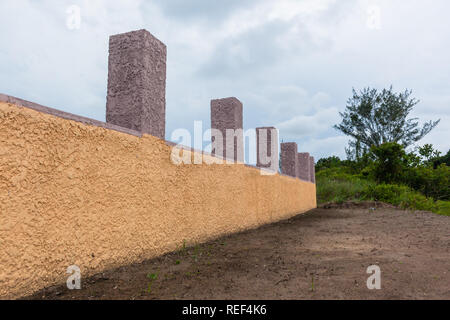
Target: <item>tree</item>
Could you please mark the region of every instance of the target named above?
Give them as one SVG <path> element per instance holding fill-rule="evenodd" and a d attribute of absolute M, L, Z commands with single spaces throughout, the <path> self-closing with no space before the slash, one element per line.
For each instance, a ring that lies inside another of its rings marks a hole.
<path fill-rule="evenodd" d="M 366 153 L 367 153 L 368 149 L 364 144 L 363 146 L 360 140 L 356 140 L 354 141 L 349 141 L 349 146 L 345 150 L 347 157 L 347 159 L 352 160 L 360 161 Z"/>
<path fill-rule="evenodd" d="M 434 167 L 435 169 L 440 166 L 440 165 L 445 164 L 448 166 L 450 166 L 450 149 L 445 156 L 440 157 L 435 160 L 434 161 Z"/>
<path fill-rule="evenodd" d="M 394 142 L 388 142 L 390 143 L 385 143 L 380 146 L 372 146 L 370 150 L 370 154 L 374 161 L 374 166 L 373 171 L 374 177 L 378 183 L 397 183 L 402 180 L 402 176 L 407 167 L 407 161 L 408 163 L 407 155 L 402 145 L 400 145 Z"/>
<path fill-rule="evenodd" d="M 350 141 L 347 153 L 350 157 L 358 159 L 361 155 L 367 153 L 372 146 L 378 147 L 385 143 L 392 142 L 401 144 L 405 148 L 415 143 L 421 139 L 437 126 L 440 120 L 427 122 L 420 128 L 418 118 L 407 119 L 409 114 L 419 101 L 411 97 L 412 91 L 408 90 L 398 93 L 393 92 L 392 86 L 388 89 L 383 89 L 380 93 L 377 89 L 365 88 L 358 93 L 353 89 L 353 96 L 347 101 L 346 110 L 340 114 L 343 122 L 333 127 L 354 139 Z"/>
<path fill-rule="evenodd" d="M 434 165 L 434 161 L 438 159 L 440 157 L 441 153 L 440 151 L 436 150 L 434 150 L 434 148 L 432 144 L 427 144 L 422 147 L 419 147 L 418 150 L 419 155 L 423 158 L 422 163 L 427 166 L 432 166 Z"/>
<path fill-rule="evenodd" d="M 342 162 L 339 157 L 335 156 L 333 156 L 326 158 L 322 158 L 318 160 L 316 166 L 315 165 L 316 171 L 316 172 L 326 169 L 334 168 L 338 167 L 342 165 Z"/>

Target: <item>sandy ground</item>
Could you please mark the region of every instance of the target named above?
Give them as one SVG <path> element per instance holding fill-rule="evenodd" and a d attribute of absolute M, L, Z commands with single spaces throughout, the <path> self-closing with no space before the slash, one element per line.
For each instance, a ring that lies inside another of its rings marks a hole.
<path fill-rule="evenodd" d="M 186 248 L 180 245 L 179 251 L 155 259 L 105 272 L 88 279 L 82 279 L 82 289 L 70 291 L 63 285 L 45 289 L 26 299 L 450 299 L 450 217 L 441 216 L 426 212 L 407 212 L 384 205 L 367 203 L 362 205 L 351 204 L 318 209 L 286 221 L 242 233 L 229 236 L 198 246 Z M 368 290 L 366 283 L 368 277 L 367 268 L 372 265 L 378 265 L 381 270 L 381 290 Z"/>

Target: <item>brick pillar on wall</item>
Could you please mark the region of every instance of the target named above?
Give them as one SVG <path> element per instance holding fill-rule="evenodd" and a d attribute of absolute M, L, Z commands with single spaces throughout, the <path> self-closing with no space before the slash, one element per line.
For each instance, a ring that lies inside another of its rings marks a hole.
<path fill-rule="evenodd" d="M 222 133 L 223 139 L 223 158 L 227 159 L 227 161 L 235 161 L 244 162 L 243 133 L 243 104 L 236 98 L 233 97 L 229 98 L 211 100 L 211 129 L 216 129 Z M 232 136 L 233 132 L 229 129 L 234 130 L 235 135 Z M 216 154 L 214 149 L 211 154 Z M 234 158 L 232 154 L 234 148 Z M 214 142 L 214 137 L 211 138 Z M 222 156 L 222 155 L 218 154 L 218 156 Z M 227 144 L 229 148 L 227 149 Z"/>
<path fill-rule="evenodd" d="M 313 183 L 317 182 L 315 180 L 315 162 L 314 157 L 310 157 L 310 181 Z"/>
<path fill-rule="evenodd" d="M 310 165 L 310 154 L 308 153 L 298 153 L 298 177 L 303 180 L 306 181 L 311 181 L 311 177 L 310 170 L 311 170 Z"/>
<path fill-rule="evenodd" d="M 262 127 L 256 128 L 257 146 L 257 167 L 269 169 L 273 171 L 278 171 L 279 160 L 278 149 L 278 130 L 273 127 Z"/>
<path fill-rule="evenodd" d="M 162 139 L 165 139 L 165 112 L 166 58 L 166 46 L 144 29 L 111 36 L 109 42 L 109 54 L 108 87 L 106 113 L 106 122 L 152 135 Z"/>
<path fill-rule="evenodd" d="M 282 143 L 281 146 L 281 170 L 283 174 L 288 175 L 294 177 L 298 177 L 298 159 L 297 150 L 298 148 L 297 143 Z"/>

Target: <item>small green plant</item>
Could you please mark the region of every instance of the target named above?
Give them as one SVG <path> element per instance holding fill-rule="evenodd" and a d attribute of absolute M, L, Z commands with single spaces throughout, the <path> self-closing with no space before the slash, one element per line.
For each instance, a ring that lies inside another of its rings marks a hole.
<path fill-rule="evenodd" d="M 195 263 L 196 262 L 198 261 L 198 257 L 200 253 L 200 249 L 198 245 L 197 245 L 193 248 L 193 252 L 192 257 Z"/>
<path fill-rule="evenodd" d="M 158 278 L 158 274 L 156 273 L 150 273 L 146 275 L 149 280 L 147 291 L 149 293 L 151 293 L 151 290 L 153 281 L 154 281 Z"/>
<path fill-rule="evenodd" d="M 179 247 L 179 250 L 177 245 L 177 252 L 178 250 L 180 254 L 184 256 L 187 254 L 187 249 L 186 240 L 183 240 L 183 244 L 182 242 L 181 247 Z"/>
<path fill-rule="evenodd" d="M 181 263 L 180 260 L 176 260 L 175 263 L 177 265 L 179 265 Z"/>

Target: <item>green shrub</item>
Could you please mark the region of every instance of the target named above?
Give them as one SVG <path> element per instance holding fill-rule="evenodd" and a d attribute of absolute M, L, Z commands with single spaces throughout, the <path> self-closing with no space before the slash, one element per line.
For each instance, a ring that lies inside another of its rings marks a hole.
<path fill-rule="evenodd" d="M 413 191 L 408 191 L 410 192 L 405 192 L 399 195 L 399 201 L 397 205 L 403 208 L 408 209 L 420 210 L 436 212 L 437 214 L 438 208 L 436 204 L 433 199 L 428 198 L 421 194 Z"/>
<path fill-rule="evenodd" d="M 350 174 L 348 168 L 332 168 L 323 170 L 317 173 L 316 177 L 317 185 L 317 196 L 319 204 L 330 202 L 340 203 L 351 200 L 361 201 L 366 199 L 366 191 L 370 185 L 375 185 L 374 182 L 359 178 Z"/>
<path fill-rule="evenodd" d="M 342 166 L 342 162 L 338 157 L 334 156 L 331 157 L 319 159 L 316 165 L 316 172 L 326 169 L 338 167 L 340 167 Z"/>
<path fill-rule="evenodd" d="M 450 150 L 449 150 L 446 155 L 433 160 L 433 164 L 434 168 L 436 168 L 441 165 L 443 164 L 447 164 L 445 165 L 450 166 Z"/>
<path fill-rule="evenodd" d="M 430 144 L 419 149 L 419 155 L 414 152 L 406 153 L 403 146 L 393 143 L 386 143 L 378 147 L 372 147 L 370 152 L 356 161 L 349 160 L 343 161 L 336 157 L 332 157 L 319 160 L 316 173 L 317 189 L 317 195 L 319 204 L 327 202 L 361 201 L 368 200 L 379 201 L 414 210 L 424 210 L 450 216 L 450 167 L 444 163 L 448 158 L 436 158 L 439 154 Z M 436 159 L 441 160 L 442 165 L 437 165 Z"/>
<path fill-rule="evenodd" d="M 403 183 L 424 194 L 425 196 L 434 198 L 436 200 L 450 200 L 450 167 L 444 164 L 443 164 L 434 169 L 431 167 L 417 167 L 408 169 L 404 174 Z"/>
<path fill-rule="evenodd" d="M 317 177 L 317 198 L 319 204 L 328 203 L 342 203 L 346 201 L 376 201 L 388 203 L 406 209 L 429 211 L 444 215 L 450 215 L 450 201 L 436 201 L 417 192 L 406 186 L 391 184 L 377 184 L 372 180 L 362 179 L 358 176 L 346 173 L 346 170 L 338 168 L 326 169 L 320 172 Z"/>
<path fill-rule="evenodd" d="M 317 196 L 319 204 L 330 202 L 340 203 L 351 200 L 365 200 L 364 191 L 369 183 L 369 182 L 357 179 L 350 180 L 340 179 L 333 179 L 321 178 L 317 180 Z"/>
<path fill-rule="evenodd" d="M 382 183 L 398 183 L 401 181 L 403 174 L 407 167 L 408 162 L 408 158 L 404 149 L 402 146 L 396 143 L 386 143 L 382 145 L 377 147 L 371 147 L 370 153 L 374 160 L 372 172 L 374 177 L 377 182 Z"/>
<path fill-rule="evenodd" d="M 334 180 L 347 181 L 351 180 L 355 178 L 350 169 L 346 167 L 333 167 L 335 168 L 331 168 L 323 170 L 322 170 L 316 173 L 316 179 L 320 179 L 322 178 L 330 180 Z"/>
<path fill-rule="evenodd" d="M 450 201 L 437 201 L 436 203 L 437 209 L 436 213 L 443 215 L 450 216 Z"/>

